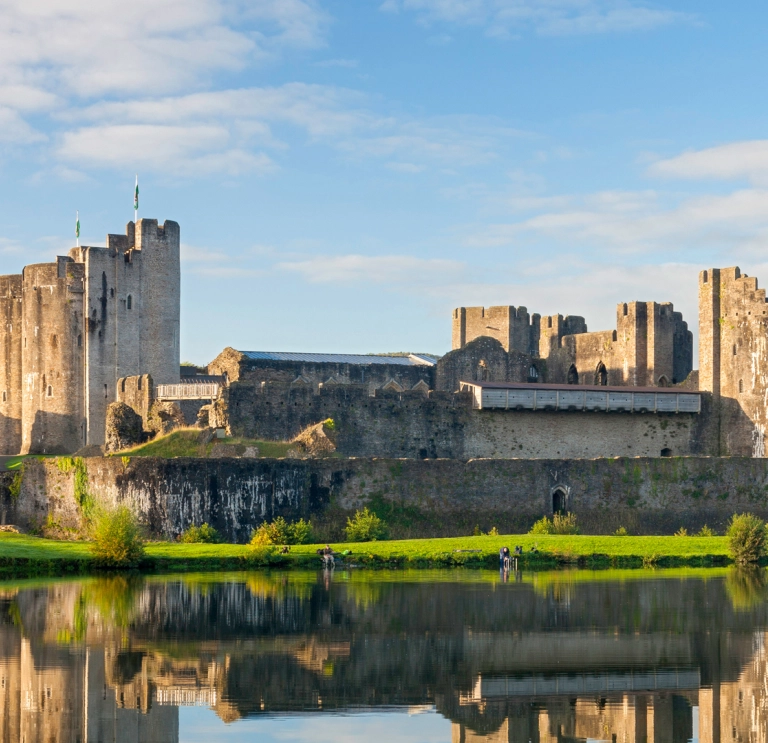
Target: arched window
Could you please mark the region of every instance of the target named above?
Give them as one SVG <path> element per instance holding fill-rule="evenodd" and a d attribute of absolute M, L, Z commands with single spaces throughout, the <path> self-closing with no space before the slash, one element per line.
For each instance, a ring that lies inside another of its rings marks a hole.
<path fill-rule="evenodd" d="M 567 513 L 567 492 L 562 488 L 556 488 L 552 494 L 552 510 L 553 514 L 560 514 Z"/>
<path fill-rule="evenodd" d="M 623 315 L 626 316 L 628 315 L 628 306 L 625 302 L 623 305 Z"/>
<path fill-rule="evenodd" d="M 567 384 L 578 385 L 579 382 L 578 371 L 574 364 L 572 364 L 569 369 L 567 375 Z"/>
<path fill-rule="evenodd" d="M 528 376 L 527 381 L 530 383 L 534 383 L 538 382 L 538 378 L 539 376 L 538 371 L 536 366 L 532 364 L 528 370 Z"/>
<path fill-rule="evenodd" d="M 128 294 L 130 295 L 127 295 L 127 309 L 130 310 L 132 309 L 132 295 Z"/>
<path fill-rule="evenodd" d="M 49 385 L 47 387 L 47 395 L 48 397 L 52 397 L 53 393 L 52 392 L 52 387 L 53 386 Z"/>
<path fill-rule="evenodd" d="M 607 370 L 605 366 L 602 362 L 599 362 L 595 372 L 595 385 L 606 386 L 608 381 L 608 375 Z"/>
<path fill-rule="evenodd" d="M 670 385 L 669 380 L 666 375 L 661 375 L 658 380 L 658 387 L 669 387 Z"/>

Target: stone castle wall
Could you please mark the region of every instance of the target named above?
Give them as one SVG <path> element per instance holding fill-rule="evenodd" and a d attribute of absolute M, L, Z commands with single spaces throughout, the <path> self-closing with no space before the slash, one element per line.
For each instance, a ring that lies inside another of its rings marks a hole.
<path fill-rule="evenodd" d="M 526 307 L 472 307 L 455 309 L 453 315 L 453 350 L 462 349 L 477 338 L 486 337 L 498 341 L 507 353 L 528 354 L 541 369 L 540 381 L 555 383 L 604 384 L 618 386 L 664 386 L 681 382 L 691 373 L 693 356 L 692 335 L 679 312 L 675 312 L 671 303 L 631 302 L 617 305 L 616 331 L 589 332 L 583 317 L 556 315 L 541 317 L 537 314 L 529 315 Z M 511 378 L 502 381 L 518 381 Z"/>
<path fill-rule="evenodd" d="M 362 456 L 469 459 L 475 457 L 544 457 L 659 456 L 663 449 L 674 455 L 709 454 L 716 445 L 707 426 L 708 414 L 624 414 L 618 413 L 473 410 L 470 393 L 431 392 L 427 395 L 419 392 L 390 393 L 379 390 L 371 397 L 366 387 L 350 385 L 318 388 L 233 383 L 225 391 L 217 406 L 221 418 L 225 419 L 231 435 L 271 440 L 290 440 L 304 428 L 329 418 L 334 419 L 338 451 L 346 456 Z"/>
<path fill-rule="evenodd" d="M 458 460 L 330 459 L 307 460 L 189 459 L 118 458 L 86 459 L 89 492 L 108 503 L 126 502 L 135 508 L 152 532 L 171 539 L 193 524 L 211 523 L 229 540 L 246 541 L 255 525 L 280 515 L 290 519 L 336 513 L 343 525 L 343 515 L 367 504 L 394 515 L 403 514 L 433 535 L 470 533 L 477 523 L 485 530 L 495 525 L 502 533 L 526 532 L 536 518 L 551 514 L 556 503 L 567 505 L 587 533 L 610 533 L 622 525 L 634 533 L 671 533 L 681 526 L 695 531 L 705 524 L 722 531 L 733 512 L 748 511 L 768 517 L 768 461 L 764 459 L 714 458 L 627 458 L 584 460 Z M 74 497 L 75 471 L 50 460 L 31 460 L 24 469 L 20 497 L 13 501 L 6 490 L 13 475 L 3 475 L 0 490 L 0 517 L 4 522 L 41 526 L 49 517 L 63 526 L 80 527 L 80 513 Z"/>
<path fill-rule="evenodd" d="M 180 311 L 179 226 L 170 220 L 159 227 L 156 220 L 140 220 L 137 226 L 129 222 L 125 235 L 108 235 L 106 248 L 78 247 L 53 262 L 26 266 L 21 275 L 0 277 L 0 342 L 0 453 L 71 453 L 86 444 L 103 444 L 106 407 L 113 401 L 118 378 L 149 372 L 158 383 L 173 383 L 179 380 L 179 315 Z"/>
<path fill-rule="evenodd" d="M 392 382 L 403 391 L 418 388 L 434 389 L 435 367 L 431 365 L 373 364 L 274 360 L 249 358 L 241 352 L 227 347 L 207 367 L 209 374 L 225 376 L 229 382 L 239 381 L 257 384 L 266 383 L 293 384 L 297 386 L 323 384 L 366 385 L 370 394 Z"/>

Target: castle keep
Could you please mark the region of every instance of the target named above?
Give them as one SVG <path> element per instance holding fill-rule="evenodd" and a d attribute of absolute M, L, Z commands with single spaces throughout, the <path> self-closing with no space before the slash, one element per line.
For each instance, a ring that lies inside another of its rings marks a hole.
<path fill-rule="evenodd" d="M 54 262 L 26 266 L 20 275 L 0 276 L 0 315 L 2 319 L 0 365 L 0 450 L 5 453 L 69 453 L 88 445 L 104 444 L 106 408 L 115 399 L 117 379 L 127 376 L 149 374 L 156 383 L 173 383 L 179 381 L 180 267 L 179 224 L 145 219 L 127 224 L 126 235 L 107 235 L 106 247 L 75 247 Z"/>

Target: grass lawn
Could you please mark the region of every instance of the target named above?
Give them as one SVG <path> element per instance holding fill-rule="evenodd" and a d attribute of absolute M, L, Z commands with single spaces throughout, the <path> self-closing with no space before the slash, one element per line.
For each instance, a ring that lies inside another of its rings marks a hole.
<path fill-rule="evenodd" d="M 335 552 L 349 552 L 343 559 L 346 564 L 379 567 L 424 567 L 445 566 L 496 567 L 500 547 L 521 545 L 524 550 L 519 567 L 541 569 L 567 565 L 594 568 L 660 566 L 722 566 L 729 562 L 726 537 L 626 536 L 546 536 L 508 535 L 333 544 Z M 299 567 L 320 567 L 316 551 L 320 545 L 291 546 L 288 556 L 261 553 L 254 559 L 247 546 L 228 544 L 182 544 L 167 542 L 151 542 L 146 545 L 146 558 L 142 568 L 148 570 L 235 569 L 252 565 L 279 565 Z M 93 567 L 88 542 L 62 542 L 24 535 L 0 533 L 0 569 L 16 572 L 40 570 L 56 572 L 84 572 Z"/>
<path fill-rule="evenodd" d="M 116 456 L 138 456 L 167 458 L 184 457 L 208 457 L 214 445 L 218 443 L 232 445 L 256 446 L 261 457 L 277 458 L 286 456 L 286 452 L 294 446 L 288 442 L 266 441 L 233 437 L 234 438 L 214 439 L 207 444 L 199 444 L 200 429 L 193 428 L 189 429 L 180 429 L 141 445 L 119 452 Z"/>

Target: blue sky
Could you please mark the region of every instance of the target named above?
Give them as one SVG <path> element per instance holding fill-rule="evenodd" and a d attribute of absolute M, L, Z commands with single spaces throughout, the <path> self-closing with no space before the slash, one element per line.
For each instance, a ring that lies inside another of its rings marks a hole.
<path fill-rule="evenodd" d="M 240 349 L 363 352 L 410 350 L 442 353 L 450 349 L 450 311 L 458 305 L 525 304 L 531 312 L 585 315 L 591 330 L 612 328 L 617 301 L 673 301 L 696 331 L 697 271 L 708 266 L 740 265 L 744 272 L 768 279 L 763 247 L 768 236 L 768 106 L 764 93 L 768 6 L 754 2 L 644 2 L 640 0 L 171 0 L 24 0 L 0 2 L 0 272 L 15 273 L 26 263 L 51 260 L 74 244 L 74 210 L 80 209 L 83 244 L 98 244 L 132 218 L 133 174 L 140 174 L 141 216 L 177 220 L 183 232 L 182 357 L 204 364 L 228 344 Z"/>

